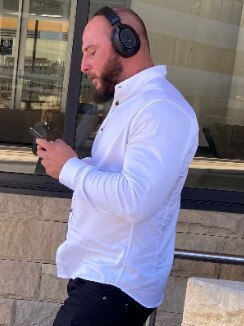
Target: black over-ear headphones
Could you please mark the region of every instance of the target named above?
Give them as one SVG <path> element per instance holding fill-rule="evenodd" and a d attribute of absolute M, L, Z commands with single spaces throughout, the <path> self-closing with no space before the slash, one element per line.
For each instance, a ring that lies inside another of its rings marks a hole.
<path fill-rule="evenodd" d="M 138 35 L 134 29 L 130 26 L 125 24 L 120 23 L 120 18 L 116 13 L 115 11 L 110 8 L 106 6 L 98 10 L 94 15 L 94 16 L 99 15 L 103 15 L 110 23 L 114 28 L 112 35 L 112 43 L 116 51 L 122 56 L 127 58 L 132 56 L 136 54 L 138 51 L 140 47 L 140 40 Z"/>

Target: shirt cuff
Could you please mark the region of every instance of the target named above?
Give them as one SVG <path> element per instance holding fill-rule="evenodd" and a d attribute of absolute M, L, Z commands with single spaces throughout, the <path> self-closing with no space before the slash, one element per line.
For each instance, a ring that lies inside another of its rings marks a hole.
<path fill-rule="evenodd" d="M 74 190 L 75 186 L 76 178 L 78 171 L 86 167 L 87 167 L 87 165 L 84 161 L 79 159 L 76 157 L 72 157 L 65 163 L 61 170 L 59 177 L 59 182 L 64 185 L 73 190 Z"/>

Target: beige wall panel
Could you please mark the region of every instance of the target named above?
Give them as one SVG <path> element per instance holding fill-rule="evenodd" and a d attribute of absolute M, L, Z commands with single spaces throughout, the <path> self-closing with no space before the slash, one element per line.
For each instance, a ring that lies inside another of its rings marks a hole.
<path fill-rule="evenodd" d="M 231 94 L 230 98 L 229 105 L 231 108 L 236 108 L 238 109 L 243 107 L 244 95 L 244 75 L 243 77 L 234 75 L 232 78 L 232 83 Z"/>
<path fill-rule="evenodd" d="M 222 3 L 221 17 L 221 21 L 230 22 L 231 22 L 232 11 L 233 1 L 234 0 L 223 0 Z"/>
<path fill-rule="evenodd" d="M 131 8 L 134 9 L 142 6 L 146 4 L 148 5 L 171 9 L 177 11 L 177 12 L 188 13 L 195 15 L 199 17 L 209 18 L 214 20 L 227 22 L 231 24 L 239 25 L 240 21 L 241 13 L 243 5 L 243 1 L 239 0 L 131 0 Z"/>
<path fill-rule="evenodd" d="M 52 325 L 54 319 L 58 310 L 59 310 L 61 304 L 55 303 L 39 302 L 31 301 L 17 300 L 16 304 L 16 308 L 15 325 L 18 326 L 29 326 L 33 325 L 44 326 L 48 326 Z"/>
<path fill-rule="evenodd" d="M 136 11 L 143 19 L 147 28 L 148 32 L 170 36 L 179 39 L 187 40 L 216 46 L 216 47 L 227 48 L 234 50 L 236 49 L 239 32 L 239 26 L 238 26 L 223 22 L 182 12 L 150 5 L 144 4 L 143 5 L 135 9 Z"/>
<path fill-rule="evenodd" d="M 29 260 L 36 261 L 44 263 L 54 263 L 55 261 L 56 251 L 58 247 L 65 238 L 66 232 L 66 223 L 62 223 L 45 221 L 33 221 L 35 220 L 27 222 L 29 223 L 26 226 L 26 231 L 28 235 L 26 241 L 28 248 L 26 254 L 26 258 Z"/>
<path fill-rule="evenodd" d="M 14 317 L 15 306 L 14 305 L 14 300 L 8 299 L 0 299 L 0 325 L 12 326 L 13 325 Z"/>
<path fill-rule="evenodd" d="M 138 7 L 144 4 L 152 5 L 161 7 L 166 8 L 174 9 L 175 10 L 177 9 L 179 0 L 131 0 L 131 8 L 134 10 L 133 8 Z"/>
<path fill-rule="evenodd" d="M 223 251 L 225 238 L 214 236 L 209 236 L 200 234 L 182 233 L 177 233 L 176 240 L 176 247 L 179 251 L 180 249 L 185 250 L 192 250 L 196 251 L 215 252 L 222 253 Z"/>
<path fill-rule="evenodd" d="M 239 25 L 243 27 L 244 25 L 244 1 L 243 0 L 241 1 L 242 3 L 242 9 L 240 21 Z"/>
<path fill-rule="evenodd" d="M 42 274 L 41 277 L 40 293 L 39 300 L 42 301 L 46 301 L 63 303 L 63 302 L 67 297 L 67 280 L 62 280 L 64 279 L 57 278 L 57 276 L 53 274 Z"/>
<path fill-rule="evenodd" d="M 222 0 L 216 0 L 212 1 L 210 14 L 210 18 L 217 20 L 220 20 L 221 18 Z"/>
<path fill-rule="evenodd" d="M 243 26 L 239 28 L 238 39 L 237 51 L 240 52 L 244 52 L 244 28 Z"/>
<path fill-rule="evenodd" d="M 209 71 L 232 76 L 235 59 L 235 52 L 236 51 L 224 48 L 219 48 L 215 46 L 194 42 L 153 33 L 149 33 L 153 59 L 156 64 L 162 63 L 167 65 L 171 64 L 179 66 L 187 67 L 194 69 Z"/>
<path fill-rule="evenodd" d="M 182 314 L 180 313 L 164 312 L 160 307 L 157 312 L 155 326 L 181 326 L 182 316 Z"/>
<path fill-rule="evenodd" d="M 233 239 L 227 238 L 225 242 L 224 248 L 224 252 L 228 254 L 230 254 L 239 255 L 244 257 L 244 236 L 241 237 L 243 238 L 239 238 Z"/>
<path fill-rule="evenodd" d="M 231 23 L 235 24 L 239 26 L 240 25 L 244 26 L 243 21 L 244 23 L 242 16 L 241 18 L 243 11 L 243 7 L 244 3 L 243 0 L 234 0 L 233 3 L 232 10 Z"/>
<path fill-rule="evenodd" d="M 244 267 L 242 266 L 236 265 L 225 264 L 221 265 L 220 279 L 232 280 L 244 282 Z"/>
<path fill-rule="evenodd" d="M 235 59 L 234 76 L 244 77 L 244 52 L 237 52 L 236 55 Z"/>
<path fill-rule="evenodd" d="M 239 31 L 239 26 L 233 25 L 227 23 L 209 19 L 207 18 L 197 17 L 196 24 L 196 29 L 195 36 L 193 40 L 196 42 L 203 43 L 209 45 L 213 45 L 217 47 L 226 48 L 230 49 L 235 50 L 237 46 Z M 187 33 L 184 38 L 188 38 Z"/>
<path fill-rule="evenodd" d="M 172 276 L 189 277 L 195 276 L 200 277 L 205 277 L 218 278 L 220 273 L 220 268 L 221 270 L 220 264 L 197 261 L 180 259 L 175 259 L 171 273 Z"/>
<path fill-rule="evenodd" d="M 180 214 L 179 220 L 177 224 L 177 232 L 182 233 L 191 233 L 218 236 L 231 238 L 244 237 L 244 231 L 243 214 L 237 214 L 222 212 L 222 213 L 211 211 L 191 210 L 181 209 Z"/>
<path fill-rule="evenodd" d="M 32 300 L 38 298 L 38 294 L 40 283 L 41 265 L 36 263 L 31 262 L 0 260 L 0 296 L 3 297 L 17 298 L 28 299 Z"/>
<path fill-rule="evenodd" d="M 197 69 L 210 71 L 219 73 L 233 75 L 233 70 L 235 58 L 235 51 L 227 49 L 215 47 L 216 46 L 207 45 L 198 43 L 194 43 L 192 52 L 192 56 L 191 67 Z"/>
<path fill-rule="evenodd" d="M 191 12 L 192 8 L 192 1 L 190 0 L 180 0 L 182 1 L 178 1 L 178 3 L 177 10 L 179 11 L 188 12 L 186 13 Z"/>
<path fill-rule="evenodd" d="M 174 55 L 173 64 L 178 66 L 189 67 L 190 69 L 191 65 L 192 49 L 193 45 L 191 41 L 177 39 L 175 40 L 174 49 Z"/>
<path fill-rule="evenodd" d="M 150 47 L 151 45 L 153 60 L 155 64 L 173 64 L 174 53 L 175 39 L 169 36 L 156 34 L 157 33 L 149 33 Z"/>
<path fill-rule="evenodd" d="M 211 14 L 211 12 L 212 0 L 203 0 L 199 1 L 201 2 L 200 14 L 201 16 L 209 18 Z"/>
<path fill-rule="evenodd" d="M 63 302 L 67 297 L 67 284 L 68 280 L 62 279 L 57 277 L 57 274 L 56 265 L 46 264 L 42 264 L 41 282 L 40 287 L 40 291 L 39 300 L 44 301 L 49 301 L 63 303 Z"/>
<path fill-rule="evenodd" d="M 42 211 L 42 215 L 43 219 L 51 221 L 54 221 L 67 222 L 70 211 L 71 199 L 61 198 L 44 197 L 43 200 Z"/>
<path fill-rule="evenodd" d="M 202 102 L 205 106 L 207 104 L 200 99 L 204 98 L 209 98 L 210 102 L 216 101 L 221 102 L 225 101 L 226 102 L 229 96 L 230 88 L 232 77 L 231 75 L 226 75 L 213 72 L 205 71 L 197 69 L 188 68 L 170 65 L 168 68 L 168 79 L 174 84 L 182 91 L 184 95 L 192 98 L 192 100 L 195 96 L 194 104 L 196 109 Z M 219 106 L 222 106 L 222 102 Z"/>
<path fill-rule="evenodd" d="M 25 257 L 27 252 L 27 234 L 26 229 L 28 220 L 14 219 L 9 219 L 0 219 L 0 258 L 9 259 L 20 259 Z"/>
<path fill-rule="evenodd" d="M 5 193 L 0 193 L 0 218 L 5 217 L 10 217 L 23 219 L 30 218 L 41 218 L 42 202 L 42 197 L 24 195 L 20 195 L 16 196 L 15 194 Z"/>
<path fill-rule="evenodd" d="M 184 299 L 187 282 L 188 279 L 183 277 L 178 277 L 170 276 L 169 279 L 168 283 L 166 287 L 165 294 L 164 302 L 162 304 L 159 309 L 163 311 L 177 313 L 182 313 L 183 311 Z"/>

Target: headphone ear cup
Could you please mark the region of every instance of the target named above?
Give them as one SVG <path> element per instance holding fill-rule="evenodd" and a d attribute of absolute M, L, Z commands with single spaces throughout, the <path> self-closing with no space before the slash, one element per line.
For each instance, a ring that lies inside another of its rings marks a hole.
<path fill-rule="evenodd" d="M 115 49 L 121 56 L 126 57 L 130 57 L 136 54 L 138 51 L 140 47 L 140 40 L 137 34 L 132 27 L 129 26 L 124 24 L 120 24 L 119 26 L 117 25 L 114 30 L 112 36 L 112 42 Z"/>

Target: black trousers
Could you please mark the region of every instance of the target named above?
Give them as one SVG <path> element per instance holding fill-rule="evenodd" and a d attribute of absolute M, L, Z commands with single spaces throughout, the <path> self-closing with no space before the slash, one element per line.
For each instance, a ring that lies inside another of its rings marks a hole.
<path fill-rule="evenodd" d="M 142 326 L 145 322 L 148 316 L 153 312 L 154 308 L 146 308 L 134 300 L 118 288 L 114 286 L 85 280 L 78 278 L 70 280 L 67 287 L 68 297 L 58 312 L 53 324 L 53 326 Z"/>

